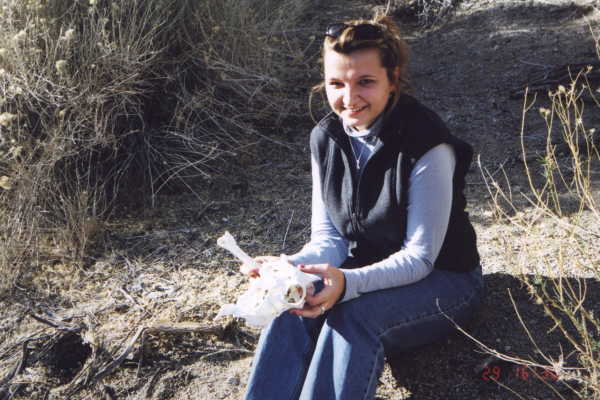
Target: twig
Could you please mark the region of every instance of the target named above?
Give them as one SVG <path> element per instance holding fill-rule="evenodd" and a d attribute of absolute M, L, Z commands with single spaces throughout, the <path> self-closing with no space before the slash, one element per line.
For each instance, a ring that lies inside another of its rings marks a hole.
<path fill-rule="evenodd" d="M 170 333 L 191 333 L 218 334 L 222 333 L 223 328 L 219 325 L 215 326 L 206 326 L 198 323 L 190 322 L 185 323 L 165 324 L 158 324 L 150 326 L 139 326 L 125 343 L 117 356 L 109 362 L 102 366 L 96 369 L 93 365 L 95 357 L 89 357 L 84 366 L 76 377 L 72 379 L 70 383 L 60 388 L 53 389 L 48 395 L 52 398 L 64 398 L 64 396 L 72 396 L 84 388 L 94 384 L 109 375 L 125 361 L 130 353 L 134 350 L 135 344 L 140 337 L 142 337 L 142 346 L 140 352 L 140 360 L 138 366 L 138 375 L 143 362 L 143 345 L 146 333 L 157 333 L 161 332 Z M 35 319 L 61 330 L 66 330 L 70 332 L 78 332 L 74 328 L 62 325 L 55 321 L 37 316 Z M 9 381 L 25 367 L 26 352 L 21 361 L 17 367 L 7 377 L 2 379 L 2 384 Z M 226 351 L 243 352 L 250 352 L 243 349 L 231 349 Z M 89 370 L 86 378 L 80 379 L 85 370 Z M 26 351 L 27 341 L 23 345 L 24 352 Z M 211 353 L 211 355 L 217 354 L 224 351 Z M 83 327 L 78 327 L 79 331 Z"/>
<path fill-rule="evenodd" d="M 119 289 L 120 292 L 129 300 L 135 305 L 142 310 L 145 310 L 144 306 L 141 305 L 136 299 L 131 296 L 124 286 L 121 286 Z"/>
<path fill-rule="evenodd" d="M 527 335 L 529 339 L 533 344 L 539 353 L 540 354 L 545 358 L 547 362 L 551 362 L 544 355 L 537 343 L 534 339 L 522 318 L 515 301 L 512 295 L 510 288 L 507 288 L 508 295 L 510 299 L 518 319 L 523 328 L 524 328 Z"/>
<path fill-rule="evenodd" d="M 291 223 L 293 219 L 295 209 L 294 211 L 293 209 L 284 235 L 282 246 L 283 249 L 285 249 L 285 245 L 287 237 Z"/>
<path fill-rule="evenodd" d="M 104 395 L 104 399 L 107 400 L 117 400 L 117 397 L 115 391 L 113 387 L 108 385 L 103 385 L 102 391 Z"/>
<path fill-rule="evenodd" d="M 145 328 L 145 333 L 158 333 L 162 332 L 171 333 L 191 333 L 214 334 L 218 334 L 222 333 L 222 329 L 219 325 L 213 326 L 209 326 L 203 325 L 199 323 L 189 322 L 183 322 L 185 323 L 163 324 L 158 324 Z"/>
<path fill-rule="evenodd" d="M 522 400 L 528 400 L 523 397 L 517 392 L 509 387 L 498 380 L 496 379 L 492 379 L 493 383 L 494 382 L 505 389 L 509 391 Z"/>
<path fill-rule="evenodd" d="M 12 353 L 14 348 L 22 345 L 22 344 L 48 338 L 54 336 L 54 334 L 46 334 L 39 336 L 34 336 L 37 334 L 43 332 L 43 329 L 23 339 L 21 339 L 5 347 L 6 349 L 0 356 L 0 360 L 2 360 L 7 357 L 8 357 L 9 353 Z"/>
<path fill-rule="evenodd" d="M 499 352 L 486 345 L 477 339 L 467 332 L 459 325 L 448 315 L 441 309 L 438 301 L 438 309 L 441 314 L 445 317 L 462 333 L 478 345 L 482 349 L 488 354 L 492 355 L 498 359 L 513 363 L 530 367 L 537 367 L 543 369 L 554 369 L 554 366 L 548 366 L 527 360 L 522 359 L 515 357 L 509 356 Z M 561 370 L 583 370 L 586 368 L 578 367 L 565 367 L 561 366 Z"/>
<path fill-rule="evenodd" d="M 10 399 L 14 393 L 18 390 L 19 384 L 15 390 L 11 392 L 9 385 L 10 381 L 16 376 L 20 374 L 24 368 L 26 364 L 28 356 L 28 340 L 22 344 L 22 351 L 21 358 L 17 364 L 9 374 L 0 380 L 0 399 Z"/>
<path fill-rule="evenodd" d="M 521 63 L 529 65 L 541 67 L 547 69 L 551 68 L 551 65 L 541 64 L 528 61 L 522 60 L 523 59 L 519 60 Z"/>
<path fill-rule="evenodd" d="M 78 332 L 82 330 L 82 325 L 77 325 L 66 323 L 63 321 L 59 321 L 52 319 L 48 317 L 43 317 L 32 312 L 28 312 L 30 316 L 37 321 L 55 328 L 62 331 L 73 332 Z"/>
<path fill-rule="evenodd" d="M 158 368 L 154 374 L 152 376 L 148 385 L 148 386 L 145 391 L 145 398 L 151 398 L 152 395 L 154 391 L 154 386 L 155 388 L 157 381 L 158 383 L 158 378 L 160 375 L 164 370 L 163 368 Z"/>
<path fill-rule="evenodd" d="M 506 163 L 510 161 L 510 157 L 505 158 L 502 162 L 498 164 L 498 166 L 495 171 L 490 173 L 487 169 L 488 168 L 483 167 L 481 161 L 481 155 L 477 155 L 477 163 L 480 170 L 483 171 L 485 170 L 485 174 L 481 174 L 483 175 L 483 181 L 481 182 L 467 182 L 467 185 L 484 185 L 488 186 L 487 181 L 486 183 L 487 180 L 492 178 L 499 172 L 504 170 L 504 167 Z M 486 173 L 487 175 L 489 177 L 486 177 Z"/>
<path fill-rule="evenodd" d="M 127 356 L 133 349 L 135 343 L 139 337 L 144 331 L 146 327 L 139 327 L 136 332 L 129 341 L 125 347 L 122 351 L 120 355 L 98 372 L 92 379 L 95 381 L 99 380 L 103 378 L 109 374 L 121 364 L 125 360 Z"/>
<path fill-rule="evenodd" d="M 140 358 L 138 363 L 137 374 L 138 378 L 140 376 L 140 372 L 143 364 L 144 346 L 146 334 L 151 333 L 175 333 L 179 334 L 184 333 L 221 334 L 223 329 L 219 326 L 205 326 L 197 323 L 187 322 L 188 323 L 168 324 L 160 324 L 145 328 L 142 335 L 140 350 Z"/>
<path fill-rule="evenodd" d="M 232 353 L 253 354 L 253 352 L 252 351 L 240 348 L 235 348 L 231 349 L 223 349 L 204 355 L 199 358 L 199 360 L 203 360 L 210 357 L 221 354 L 230 353 Z"/>
<path fill-rule="evenodd" d="M 209 209 L 213 206 L 214 202 L 212 201 L 205 205 L 201 211 L 199 211 L 195 217 L 196 220 L 200 220 Z"/>
<path fill-rule="evenodd" d="M 134 240 L 150 238 L 153 240 L 161 240 L 173 238 L 172 237 L 173 234 L 182 233 L 190 234 L 199 232 L 199 229 L 189 229 L 185 228 L 187 229 L 182 229 L 162 231 L 158 231 L 150 233 L 143 235 L 138 235 L 126 237 L 121 238 L 124 240 Z M 200 213 L 204 213 L 213 205 L 217 202 L 211 202 L 198 214 L 197 218 L 200 218 Z M 227 203 L 226 201 L 222 203 Z"/>
<path fill-rule="evenodd" d="M 551 390 L 562 400 L 566 400 L 558 391 L 558 390 L 548 383 L 544 377 L 540 376 L 538 372 L 534 369 L 528 367 L 528 368 L 532 374 L 533 373 L 538 379 L 539 380 Z M 572 390 L 573 390 L 570 386 L 566 385 Z"/>
<path fill-rule="evenodd" d="M 600 78 L 600 73 L 598 69 L 600 66 L 600 61 L 592 61 L 587 63 L 567 64 L 556 67 L 549 71 L 540 79 L 536 79 L 529 83 L 524 85 L 526 88 L 512 89 L 510 96 L 512 98 L 518 98 L 522 95 L 526 95 L 527 93 L 540 92 L 544 90 L 549 90 L 561 84 L 568 84 L 572 82 L 572 75 L 582 71 L 589 66 L 593 68 L 591 71 L 584 73 L 587 78 L 594 81 Z"/>

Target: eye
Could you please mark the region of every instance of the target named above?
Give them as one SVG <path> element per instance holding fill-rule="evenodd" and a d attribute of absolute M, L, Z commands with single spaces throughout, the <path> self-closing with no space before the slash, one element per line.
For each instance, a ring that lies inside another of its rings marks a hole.
<path fill-rule="evenodd" d="M 328 81 L 328 86 L 334 87 L 335 88 L 339 88 L 343 87 L 343 83 L 338 81 L 330 81 L 329 83 Z"/>
<path fill-rule="evenodd" d="M 363 86 L 367 86 L 375 82 L 375 80 L 373 79 L 368 78 L 364 78 L 359 81 L 359 84 Z"/>

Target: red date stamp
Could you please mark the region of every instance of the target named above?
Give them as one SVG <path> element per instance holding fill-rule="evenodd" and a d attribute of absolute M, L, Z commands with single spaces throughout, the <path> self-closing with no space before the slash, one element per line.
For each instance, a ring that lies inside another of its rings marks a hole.
<path fill-rule="evenodd" d="M 505 378 L 510 378 L 510 377 L 525 381 L 532 379 L 540 379 L 553 382 L 558 380 L 558 376 L 552 371 L 548 369 L 536 367 L 530 367 L 521 365 L 510 367 L 505 367 L 497 365 L 492 366 L 486 366 L 481 373 L 481 379 L 486 382 L 499 381 Z"/>

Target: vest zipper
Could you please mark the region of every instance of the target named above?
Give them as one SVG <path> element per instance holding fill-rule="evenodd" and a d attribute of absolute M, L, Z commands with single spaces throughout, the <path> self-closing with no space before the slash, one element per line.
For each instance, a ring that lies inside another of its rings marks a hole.
<path fill-rule="evenodd" d="M 382 147 L 381 144 L 375 147 L 373 152 L 366 161 L 364 166 L 363 171 L 360 175 L 354 159 L 354 154 L 351 154 L 344 146 L 343 141 L 347 138 L 346 142 L 348 146 L 352 146 L 351 139 L 343 134 L 344 139 L 333 134 L 329 135 L 337 144 L 345 155 L 352 172 L 352 182 L 353 190 L 350 208 L 350 222 L 355 233 L 359 233 L 360 224 L 358 218 L 360 214 L 359 199 L 358 194 L 361 181 L 369 163 L 376 153 L 378 153 Z"/>
<path fill-rule="evenodd" d="M 360 225 L 359 218 L 361 216 L 360 199 L 359 195 L 361 182 L 369 163 L 374 156 L 378 153 L 381 147 L 376 147 L 367 160 L 366 160 L 361 174 L 356 166 L 357 165 L 353 165 L 354 169 L 354 175 L 356 184 L 353 191 L 352 207 L 351 214 L 351 219 L 355 230 L 358 234 Z"/>
<path fill-rule="evenodd" d="M 356 234 L 360 233 L 359 232 L 359 227 L 357 215 L 358 207 L 358 187 L 362 174 L 359 175 L 359 172 L 355 162 L 349 163 L 351 164 L 353 180 L 352 184 L 353 188 L 352 198 L 350 208 L 350 218 L 353 229 Z"/>

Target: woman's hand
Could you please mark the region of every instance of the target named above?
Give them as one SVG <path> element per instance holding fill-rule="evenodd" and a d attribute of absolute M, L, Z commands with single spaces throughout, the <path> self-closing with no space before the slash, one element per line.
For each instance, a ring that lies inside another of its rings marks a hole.
<path fill-rule="evenodd" d="M 292 309 L 290 312 L 296 315 L 312 318 L 316 318 L 334 306 L 341 296 L 345 287 L 345 277 L 343 273 L 340 269 L 327 264 L 317 264 L 313 265 L 300 265 L 299 267 L 302 272 L 316 274 L 323 278 L 324 288 L 315 295 L 307 292 L 306 299 L 306 303 L 302 309 Z"/>
<path fill-rule="evenodd" d="M 260 276 L 259 271 L 259 267 L 245 263 L 240 266 L 240 271 L 246 274 L 251 278 L 255 278 Z M 255 263 L 259 265 L 260 267 L 263 263 L 274 262 L 278 261 L 281 257 L 269 256 L 259 256 L 254 258 Z"/>

